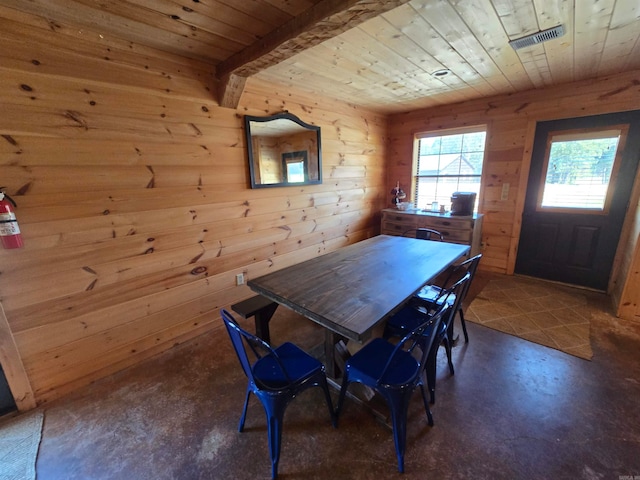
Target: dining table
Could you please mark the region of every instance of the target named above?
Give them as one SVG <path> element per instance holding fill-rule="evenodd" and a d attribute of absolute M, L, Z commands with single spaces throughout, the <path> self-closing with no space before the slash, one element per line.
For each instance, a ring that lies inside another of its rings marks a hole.
<path fill-rule="evenodd" d="M 370 338 L 375 328 L 400 309 L 416 293 L 426 284 L 431 282 L 450 266 L 469 253 L 469 245 L 385 235 L 378 235 L 248 281 L 248 286 L 254 291 L 265 297 L 298 313 L 324 327 L 324 361 L 328 377 L 335 379 L 339 376 L 336 361 L 336 345 L 342 340 L 363 343 Z"/>

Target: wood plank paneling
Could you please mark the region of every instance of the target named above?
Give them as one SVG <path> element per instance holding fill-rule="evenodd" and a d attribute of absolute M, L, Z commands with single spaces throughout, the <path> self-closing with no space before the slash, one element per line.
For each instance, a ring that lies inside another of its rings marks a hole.
<path fill-rule="evenodd" d="M 587 81 L 516 94 L 492 97 L 486 99 L 438 107 L 390 116 L 390 142 L 387 184 L 392 186 L 399 180 L 402 187 L 408 189 L 411 185 L 411 170 L 414 133 L 481 124 L 487 125 L 488 132 L 479 211 L 485 214 L 483 225 L 483 255 L 482 268 L 503 273 L 513 273 L 520 231 L 520 224 L 536 121 L 592 115 L 636 109 L 640 109 L 640 70 L 595 81 Z M 507 182 L 510 186 L 507 199 L 501 200 L 502 187 Z"/>
<path fill-rule="evenodd" d="M 171 83 L 175 94 L 186 94 L 190 89 L 181 83 L 196 79 L 218 94 L 220 106 L 238 106 L 247 77 L 256 74 L 270 83 L 284 84 L 312 95 L 331 98 L 386 113 L 398 113 L 435 106 L 626 72 L 640 67 L 640 33 L 638 0 L 324 0 L 101 0 L 14 0 L 0 5 L 0 36 L 9 45 L 17 29 L 24 29 L 23 35 L 42 41 L 49 36 L 52 52 L 43 63 L 37 51 L 27 60 L 22 55 L 29 46 L 14 42 L 2 65 L 12 66 L 21 61 L 25 69 L 52 73 L 68 54 L 69 75 L 114 85 L 125 84 L 128 92 L 140 85 L 161 87 L 169 77 L 182 79 Z M 563 37 L 513 50 L 508 41 L 561 25 L 565 26 Z M 79 63 L 72 47 L 76 42 L 94 54 L 92 59 Z M 130 67 L 129 76 L 109 69 L 110 63 Z M 136 69 L 142 64 L 158 75 L 147 79 Z M 433 77 L 432 72 L 447 68 L 449 75 Z M 51 31 L 65 34 L 52 37 Z"/>
<path fill-rule="evenodd" d="M 625 319 L 640 322 L 640 180 L 636 182 L 629 207 L 629 211 L 621 235 L 622 251 L 618 258 L 613 271 L 618 273 L 611 282 L 612 297 L 617 310 L 617 315 Z"/>
<path fill-rule="evenodd" d="M 0 352 L 8 352 L 13 341 L 14 356 L 2 355 L 2 362 L 20 363 L 14 383 L 23 397 L 32 389 L 34 402 L 42 403 L 173 346 L 179 342 L 216 329 L 220 309 L 252 294 L 246 286 L 235 286 L 236 272 L 250 278 L 321 254 L 378 233 L 378 214 L 385 191 L 386 117 L 330 99 L 291 92 L 258 80 L 248 80 L 239 110 L 219 108 L 212 92 L 213 79 L 205 74 L 211 67 L 137 44 L 109 39 L 107 48 L 98 34 L 79 36 L 71 27 L 78 13 L 65 10 L 66 24 L 52 30 L 35 9 L 33 15 L 0 8 L 0 71 L 0 100 L 5 108 L 0 123 L 0 161 L 3 184 L 18 203 L 17 213 L 26 245 L 20 250 L 0 250 L 0 297 L 5 313 Z M 288 111 L 322 128 L 324 182 L 320 185 L 250 190 L 242 115 L 257 115 Z M 269 11 L 278 17 L 277 5 Z M 1 16 L 10 11 L 10 21 Z M 34 405 L 22 402 L 21 409 Z"/>
<path fill-rule="evenodd" d="M 483 269 L 510 273 L 514 263 L 535 121 L 640 108 L 640 71 L 618 73 L 623 66 L 640 68 L 636 31 L 626 20 L 636 13 L 631 1 L 606 0 L 588 30 L 591 14 L 582 4 L 576 18 L 569 2 L 481 0 L 439 2 L 413 1 L 246 81 L 238 110 L 218 107 L 213 65 L 198 60 L 220 61 L 259 34 L 316 4 L 316 0 L 258 0 L 237 5 L 230 0 L 193 3 L 180 0 L 103 2 L 96 8 L 90 0 L 37 0 L 18 7 L 0 6 L 0 163 L 4 182 L 18 203 L 17 213 L 26 243 L 22 250 L 0 250 L 0 299 L 5 313 L 0 334 L 0 357 L 23 408 L 52 399 L 196 336 L 217 330 L 218 309 L 252 294 L 246 286 L 235 287 L 236 272 L 251 278 L 310 258 L 378 233 L 380 208 L 388 206 L 390 187 L 398 182 L 409 191 L 414 132 L 483 124 L 488 127 L 488 151 L 479 208 L 485 213 Z M 242 116 L 267 114 L 288 111 L 322 128 L 324 183 L 312 186 L 250 190 Z M 561 16 L 576 39 L 575 59 L 562 43 L 548 44 L 521 58 L 505 44 L 508 34 L 524 33 L 534 28 L 531 6 L 542 29 Z M 597 72 L 612 76 L 553 88 L 478 99 L 482 95 L 515 91 Z M 411 102 L 434 107 L 388 117 L 354 105 L 360 101 L 398 112 Z M 637 247 L 630 241 L 623 271 L 634 272 L 637 264 Z M 455 74 L 447 80 L 433 80 L 431 68 L 451 67 Z M 253 29 L 245 21 L 259 10 L 265 13 Z M 616 66 L 611 52 L 631 52 Z M 515 17 L 509 16 L 508 5 L 522 6 Z M 504 183 L 511 185 L 506 201 L 500 197 Z M 133 18 L 127 28 L 123 15 Z"/>

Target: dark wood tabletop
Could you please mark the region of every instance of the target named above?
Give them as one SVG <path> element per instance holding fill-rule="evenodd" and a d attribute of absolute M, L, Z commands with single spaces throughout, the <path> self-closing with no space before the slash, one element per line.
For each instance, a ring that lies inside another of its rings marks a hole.
<path fill-rule="evenodd" d="M 299 313 L 347 339 L 363 342 L 368 339 L 374 327 L 396 311 L 414 294 L 469 251 L 469 246 L 394 236 L 380 235 L 249 281 L 248 286 L 256 292 Z"/>

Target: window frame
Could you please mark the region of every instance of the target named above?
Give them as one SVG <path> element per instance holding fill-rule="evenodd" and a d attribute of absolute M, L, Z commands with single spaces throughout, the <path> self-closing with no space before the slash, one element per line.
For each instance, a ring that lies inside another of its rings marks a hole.
<path fill-rule="evenodd" d="M 608 215 L 622 158 L 628 134 L 629 124 L 619 124 L 602 127 L 587 128 L 567 130 L 552 131 L 547 134 L 545 151 L 535 208 L 537 212 L 580 214 L 603 215 Z M 611 172 L 604 203 L 603 208 L 582 208 L 542 206 L 542 203 L 548 170 L 552 143 L 554 139 L 566 140 L 570 139 L 574 140 L 603 138 L 603 132 L 619 131 L 619 138 L 613 166 Z M 590 135 L 593 133 L 597 135 Z"/>
<path fill-rule="evenodd" d="M 474 214 L 478 211 L 482 200 L 482 190 L 483 176 L 487 158 L 487 140 L 489 136 L 489 124 L 480 124 L 470 126 L 449 128 L 445 129 L 414 132 L 413 153 L 411 176 L 411 190 L 414 207 L 419 208 L 417 204 L 418 200 L 418 179 L 423 178 L 479 178 L 480 182 L 480 186 L 477 193 L 477 200 L 474 210 Z M 420 140 L 426 138 L 440 137 L 472 133 L 485 132 L 485 142 L 483 152 L 482 165 L 482 169 L 479 175 L 418 175 L 418 168 L 420 153 Z M 428 205 L 422 208 L 428 209 Z"/>

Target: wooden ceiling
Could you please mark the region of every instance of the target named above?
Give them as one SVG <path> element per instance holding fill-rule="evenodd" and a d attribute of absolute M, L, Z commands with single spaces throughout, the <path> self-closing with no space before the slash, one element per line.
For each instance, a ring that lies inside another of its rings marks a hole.
<path fill-rule="evenodd" d="M 640 68 L 640 3 L 635 0 L 235 0 L 16 0 L 10 2 L 12 8 L 43 16 L 49 20 L 83 27 L 214 65 L 220 80 L 220 104 L 233 107 L 239 100 L 246 78 L 252 76 L 319 95 L 328 96 L 384 113 L 405 111 L 602 76 Z M 508 41 L 560 25 L 564 26 L 565 36 L 516 51 L 510 47 Z M 431 75 L 442 68 L 451 72 L 438 78 Z"/>

